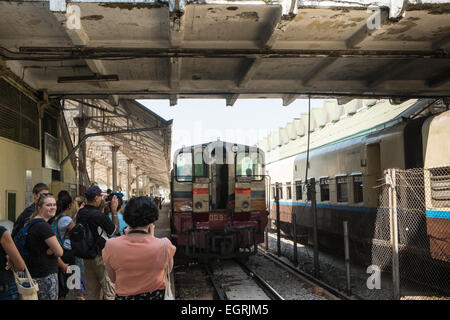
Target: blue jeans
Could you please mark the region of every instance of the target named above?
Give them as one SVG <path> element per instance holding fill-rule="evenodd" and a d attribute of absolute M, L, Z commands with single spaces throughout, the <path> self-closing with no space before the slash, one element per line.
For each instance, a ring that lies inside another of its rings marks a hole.
<path fill-rule="evenodd" d="M 19 295 L 16 284 L 14 282 L 13 284 L 5 285 L 0 285 L 0 300 L 19 300 Z"/>

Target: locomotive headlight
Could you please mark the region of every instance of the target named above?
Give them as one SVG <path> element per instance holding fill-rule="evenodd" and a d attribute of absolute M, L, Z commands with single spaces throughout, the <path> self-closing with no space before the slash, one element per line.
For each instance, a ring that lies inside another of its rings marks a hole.
<path fill-rule="evenodd" d="M 197 209 L 201 209 L 203 205 L 200 201 L 199 201 L 195 203 L 195 208 Z"/>
<path fill-rule="evenodd" d="M 249 208 L 249 202 L 248 201 L 244 201 L 242 204 L 242 207 L 245 209 Z"/>

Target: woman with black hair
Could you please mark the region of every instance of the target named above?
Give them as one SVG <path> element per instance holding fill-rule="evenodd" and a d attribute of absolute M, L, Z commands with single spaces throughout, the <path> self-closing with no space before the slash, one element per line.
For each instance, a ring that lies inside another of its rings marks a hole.
<path fill-rule="evenodd" d="M 57 208 L 55 216 L 51 224 L 55 232 L 58 241 L 63 249 L 64 253 L 62 257 L 58 259 L 59 273 L 58 271 L 59 289 L 59 299 L 64 299 L 68 292 L 67 283 L 68 273 L 67 275 L 67 270 L 70 265 L 76 265 L 75 257 L 72 251 L 69 235 L 70 231 L 75 225 L 69 215 L 70 209 L 73 201 L 68 191 L 63 190 L 58 193 L 58 199 L 56 202 Z"/>
<path fill-rule="evenodd" d="M 151 226 L 158 218 L 158 209 L 152 198 L 143 196 L 143 197 L 132 198 L 128 203 L 124 212 L 124 219 L 128 226 L 128 230 L 124 236 L 108 239 L 103 252 L 103 257 L 109 277 L 115 284 L 116 300 L 163 300 L 165 291 L 165 273 L 168 265 L 171 270 L 173 263 L 173 259 L 176 249 L 167 238 L 160 239 L 154 237 L 151 231 Z M 167 252 L 168 259 L 165 257 Z"/>

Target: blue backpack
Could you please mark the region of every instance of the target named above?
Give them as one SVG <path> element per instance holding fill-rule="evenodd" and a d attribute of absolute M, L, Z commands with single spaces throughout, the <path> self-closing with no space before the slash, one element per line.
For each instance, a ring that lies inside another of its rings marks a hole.
<path fill-rule="evenodd" d="M 27 224 L 16 234 L 14 238 L 14 242 L 19 252 L 24 260 L 27 260 L 29 256 L 29 252 L 26 248 L 26 244 L 28 233 L 31 227 L 37 223 L 41 222 L 45 222 L 45 220 L 41 218 L 37 218 L 32 220 Z"/>

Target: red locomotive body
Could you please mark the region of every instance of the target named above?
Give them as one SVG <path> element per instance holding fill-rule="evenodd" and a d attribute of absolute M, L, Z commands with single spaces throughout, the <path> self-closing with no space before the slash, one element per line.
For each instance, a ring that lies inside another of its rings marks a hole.
<path fill-rule="evenodd" d="M 177 246 L 184 246 L 187 256 L 196 257 L 219 258 L 227 258 L 247 256 L 256 253 L 258 243 L 264 242 L 264 233 L 267 223 L 268 215 L 266 199 L 266 181 L 264 173 L 264 154 L 260 149 L 253 147 L 216 141 L 211 143 L 179 149 L 175 154 L 171 183 L 171 201 L 172 205 L 171 216 L 172 237 L 176 239 Z"/>

